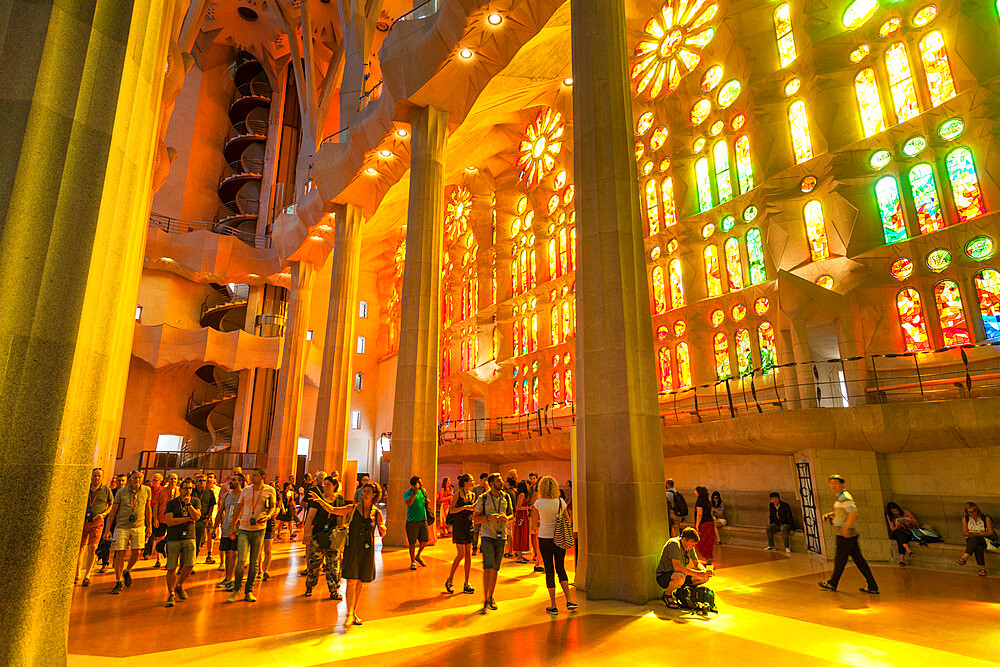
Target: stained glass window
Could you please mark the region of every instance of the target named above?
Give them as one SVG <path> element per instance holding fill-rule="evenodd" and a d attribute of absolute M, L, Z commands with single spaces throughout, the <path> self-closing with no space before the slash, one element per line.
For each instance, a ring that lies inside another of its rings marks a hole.
<path fill-rule="evenodd" d="M 972 152 L 968 148 L 962 147 L 954 150 L 947 155 L 946 164 L 954 201 L 960 220 L 965 221 L 979 216 L 986 213 L 986 209 L 979 183 Z"/>
<path fill-rule="evenodd" d="M 758 326 L 757 332 L 758 336 L 758 342 L 761 358 L 761 368 L 765 376 L 776 372 L 776 356 L 775 333 L 772 324 L 766 321 L 762 321 Z"/>
<path fill-rule="evenodd" d="M 659 205 L 656 179 L 651 179 L 646 182 L 644 189 L 645 194 L 646 214 L 649 234 L 653 234 L 658 233 L 660 229 L 659 216 Z"/>
<path fill-rule="evenodd" d="M 750 151 L 750 143 L 747 135 L 742 135 L 735 141 L 736 163 L 736 168 L 740 195 L 745 193 L 754 187 L 754 179 L 752 163 Z"/>
<path fill-rule="evenodd" d="M 830 254 L 829 246 L 825 228 L 825 223 L 822 205 L 817 199 L 807 203 L 804 210 L 807 237 L 809 243 L 811 258 L 814 262 L 829 258 Z"/>
<path fill-rule="evenodd" d="M 730 291 L 737 291 L 744 288 L 744 282 L 741 257 L 738 238 L 731 237 L 724 243 L 725 260 L 729 286 Z"/>
<path fill-rule="evenodd" d="M 703 254 L 708 297 L 716 297 L 722 294 L 722 285 L 721 272 L 719 260 L 718 249 L 714 244 L 710 244 L 705 247 Z"/>
<path fill-rule="evenodd" d="M 558 233 L 559 268 L 560 275 L 564 275 L 568 273 L 570 269 L 569 264 L 569 251 L 567 245 L 567 234 L 565 228 L 561 228 Z"/>
<path fill-rule="evenodd" d="M 514 414 L 520 414 L 520 389 L 519 382 L 515 381 L 513 385 L 513 410 Z"/>
<path fill-rule="evenodd" d="M 522 381 L 522 411 L 526 413 L 532 410 L 530 398 L 531 399 L 528 381 L 527 378 Z"/>
<path fill-rule="evenodd" d="M 569 248 L 569 265 L 570 271 L 575 271 L 576 265 L 576 230 L 575 226 L 570 229 Z"/>
<path fill-rule="evenodd" d="M 560 372 L 557 371 L 552 374 L 552 396 L 554 405 L 562 402 L 562 376 Z"/>
<path fill-rule="evenodd" d="M 747 250 L 749 263 L 750 285 L 756 285 L 767 281 L 766 275 L 765 262 L 761 233 L 758 228 L 752 228 L 747 232 L 746 236 Z"/>
<path fill-rule="evenodd" d="M 788 112 L 794 153 L 796 163 L 801 163 L 812 158 L 813 154 L 807 115 L 804 102 L 800 100 L 796 100 L 791 103 Z"/>
<path fill-rule="evenodd" d="M 532 411 L 539 410 L 539 379 L 537 376 L 532 378 L 531 393 L 531 407 Z"/>
<path fill-rule="evenodd" d="M 719 198 L 720 203 L 727 201 L 732 198 L 732 187 L 728 147 L 725 140 L 721 140 L 715 144 L 713 151 L 715 165 L 716 181 L 718 186 Z"/>
<path fill-rule="evenodd" d="M 782 68 L 786 67 L 796 60 L 796 50 L 790 15 L 790 6 L 786 3 L 778 6 L 774 13 L 774 22 L 780 63 Z"/>
<path fill-rule="evenodd" d="M 884 131 L 886 127 L 880 102 L 875 72 L 874 68 L 868 68 L 859 72 L 855 79 L 855 85 L 864 134 L 868 137 Z"/>
<path fill-rule="evenodd" d="M 917 214 L 921 234 L 926 234 L 945 228 L 945 223 L 938 198 L 935 179 L 932 167 L 928 164 L 924 163 L 915 166 L 911 169 L 908 176 Z"/>
<path fill-rule="evenodd" d="M 681 263 L 679 259 L 674 259 L 669 262 L 668 268 L 669 272 L 671 307 L 676 308 L 682 307 L 686 304 L 681 271 Z"/>
<path fill-rule="evenodd" d="M 713 339 L 713 343 L 715 366 L 718 380 L 723 380 L 731 376 L 731 370 L 728 339 L 725 333 L 717 332 Z"/>
<path fill-rule="evenodd" d="M 665 346 L 659 349 L 658 354 L 658 371 L 660 388 L 660 392 L 671 391 L 673 387 L 671 371 L 671 358 L 670 349 Z"/>
<path fill-rule="evenodd" d="M 885 58 L 889 78 L 891 94 L 898 122 L 903 122 L 918 115 L 920 112 L 911 73 L 909 62 L 904 45 L 898 42 L 888 47 Z"/>
<path fill-rule="evenodd" d="M 678 389 L 690 388 L 692 383 L 691 379 L 690 356 L 687 342 L 681 342 L 676 345 L 675 351 L 677 360 L 678 378 Z"/>
<path fill-rule="evenodd" d="M 711 181 L 709 170 L 709 164 L 708 159 L 703 157 L 697 161 L 695 165 L 697 186 L 699 199 L 699 212 L 704 212 L 710 210 L 714 205 Z"/>
<path fill-rule="evenodd" d="M 897 311 L 902 332 L 905 351 L 926 350 L 931 349 L 919 293 L 914 288 L 905 288 L 898 293 L 896 301 Z"/>
<path fill-rule="evenodd" d="M 939 105 L 955 96 L 956 92 L 954 81 L 943 37 L 940 31 L 935 30 L 924 36 L 920 42 L 920 53 L 933 106 Z"/>
<path fill-rule="evenodd" d="M 574 400 L 573 373 L 572 369 L 566 369 L 564 373 L 564 399 L 566 404 L 572 404 Z"/>
<path fill-rule="evenodd" d="M 560 319 L 560 308 L 558 303 L 552 306 L 551 311 L 551 343 L 554 345 L 561 342 L 560 337 L 561 330 Z"/>
<path fill-rule="evenodd" d="M 537 333 L 538 327 L 537 314 L 532 313 L 530 320 L 530 344 L 529 351 L 536 351 L 538 346 L 538 340 Z"/>
<path fill-rule="evenodd" d="M 673 183 L 671 175 L 667 175 L 663 180 L 661 185 L 661 189 L 663 208 L 664 227 L 670 227 L 676 225 L 677 221 L 676 212 L 674 201 Z"/>
<path fill-rule="evenodd" d="M 885 241 L 889 244 L 905 239 L 907 234 L 897 182 L 893 176 L 885 176 L 876 183 L 875 189 Z"/>
<path fill-rule="evenodd" d="M 569 298 L 561 303 L 562 315 L 562 340 L 564 341 L 575 333 L 575 320 L 574 305 Z"/>
<path fill-rule="evenodd" d="M 662 266 L 655 266 L 652 271 L 654 310 L 654 314 L 661 314 L 665 312 L 667 308 L 666 297 L 666 292 Z"/>
<path fill-rule="evenodd" d="M 934 293 L 943 340 L 945 346 L 965 344 L 971 342 L 958 283 L 946 279 L 935 286 Z"/>
<path fill-rule="evenodd" d="M 558 277 L 559 273 L 558 273 L 557 252 L 556 239 L 552 238 L 548 242 L 547 246 L 548 252 L 549 274 L 551 279 Z"/>
<path fill-rule="evenodd" d="M 980 312 L 985 333 L 987 340 L 995 340 L 1000 337 L 1000 272 L 993 269 L 985 269 L 975 275 L 975 283 Z"/>
<path fill-rule="evenodd" d="M 748 376 L 752 374 L 754 367 L 752 351 L 751 337 L 749 331 L 744 328 L 740 328 L 735 333 L 736 352 L 737 364 L 737 372 L 740 377 Z"/>

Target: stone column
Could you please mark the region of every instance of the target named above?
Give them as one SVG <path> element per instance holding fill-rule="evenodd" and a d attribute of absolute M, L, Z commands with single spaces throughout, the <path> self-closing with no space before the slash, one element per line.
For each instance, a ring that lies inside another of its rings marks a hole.
<path fill-rule="evenodd" d="M 335 213 L 333 258 L 328 315 L 325 333 L 322 366 L 309 464 L 310 470 L 342 471 L 346 459 L 350 409 L 353 386 L 353 358 L 356 351 L 355 326 L 358 316 L 358 289 L 362 220 L 361 209 L 353 205 L 337 206 Z"/>
<path fill-rule="evenodd" d="M 17 0 L 6 4 L 0 42 L 4 65 L 0 73 L 0 114 L 6 121 L 0 137 L 0 278 L 5 286 L 0 303 L 0 514 L 8 524 L 29 527 L 0 541 L 0 559 L 5 573 L 0 588 L 4 606 L 0 626 L 0 665 L 65 665 L 72 582 L 89 474 L 94 460 L 113 450 L 117 439 L 151 193 L 153 153 L 160 116 L 169 29 L 167 18 L 176 15 L 174 0 L 74 4 Z M 24 503 L 25 488 L 32 489 L 34 503 Z"/>
<path fill-rule="evenodd" d="M 798 365 L 794 367 L 794 378 L 798 385 L 799 401 L 799 408 L 819 407 L 816 400 L 816 379 L 813 373 L 812 354 L 810 347 L 806 322 L 799 320 L 792 320 L 791 332 L 794 360 Z"/>
<path fill-rule="evenodd" d="M 654 572 L 667 536 L 663 455 L 659 423 L 652 329 L 645 267 L 636 168 L 632 151 L 634 140 L 631 98 L 627 82 L 625 13 L 623 0 L 572 0 L 572 36 L 576 206 L 580 258 L 577 271 L 577 393 L 579 426 L 573 484 L 580 503 L 578 512 L 579 552 L 576 581 L 590 599 L 615 599 L 641 604 L 660 595 Z"/>
<path fill-rule="evenodd" d="M 437 481 L 438 425 L 437 421 L 441 283 L 444 206 L 444 151 L 447 132 L 447 112 L 430 107 L 411 110 L 411 163 L 405 257 L 401 303 L 400 340 L 395 389 L 390 469 L 390 490 L 392 497 L 388 500 L 387 545 L 405 546 L 405 506 L 401 498 L 412 475 L 420 475 L 433 508 Z"/>
<path fill-rule="evenodd" d="M 269 467 L 282 481 L 295 472 L 301 423 L 301 406 L 308 345 L 306 339 L 315 270 L 311 263 L 304 261 L 293 262 L 291 269 L 292 276 L 288 310 L 279 376 L 274 419 L 269 446 Z"/>

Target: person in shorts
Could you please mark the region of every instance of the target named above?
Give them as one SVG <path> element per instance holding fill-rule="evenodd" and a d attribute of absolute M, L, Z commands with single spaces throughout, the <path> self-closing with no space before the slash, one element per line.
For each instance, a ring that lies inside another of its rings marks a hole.
<path fill-rule="evenodd" d="M 481 551 L 483 558 L 484 604 L 480 613 L 485 614 L 488 610 L 496 610 L 497 608 L 493 595 L 503 558 L 506 526 L 514 515 L 513 503 L 508 493 L 503 490 L 504 481 L 500 473 L 493 473 L 486 479 L 490 490 L 478 498 L 473 510 L 473 522 L 481 526 Z"/>
<path fill-rule="evenodd" d="M 118 491 L 113 504 L 104 539 L 112 540 L 111 550 L 114 554 L 114 568 L 116 576 L 116 583 L 111 593 L 116 595 L 131 586 L 132 580 L 130 572 L 136 563 L 146 541 L 150 537 L 152 528 L 151 517 L 151 494 L 148 487 L 143 486 L 143 471 L 137 470 L 130 475 L 128 485 Z M 125 568 L 125 553 L 130 550 L 128 566 Z M 111 526 L 114 528 L 113 540 L 111 534 Z"/>
<path fill-rule="evenodd" d="M 102 483 L 103 470 L 99 468 L 93 468 L 91 483 L 88 493 L 88 499 L 74 579 L 76 583 L 82 561 L 84 565 L 82 587 L 90 586 L 90 573 L 94 562 L 96 550 L 104 531 L 105 518 L 110 512 L 114 500 L 110 489 Z"/>
<path fill-rule="evenodd" d="M 212 517 L 217 500 L 214 493 L 208 486 L 208 479 L 206 475 L 200 473 L 195 476 L 195 486 L 191 496 L 196 499 L 200 508 L 200 517 L 195 526 L 196 554 L 200 554 L 208 539 L 209 527 L 212 523 Z M 206 564 L 210 561 L 206 559 Z"/>
<path fill-rule="evenodd" d="M 225 569 L 224 579 L 215 586 L 225 589 L 228 593 L 232 591 L 237 549 L 237 541 L 231 537 L 234 516 L 245 482 L 242 475 L 231 477 L 228 483 L 229 490 L 220 500 L 220 507 L 216 514 L 215 530 L 221 529 L 219 544 L 220 558 Z"/>
<path fill-rule="evenodd" d="M 196 525 L 202 515 L 198 498 L 192 495 L 196 484 L 188 477 L 180 484 L 179 495 L 167 502 L 162 523 L 167 527 L 165 536 L 166 552 L 166 581 L 168 596 L 165 607 L 173 607 L 177 599 L 186 600 L 188 596 L 182 585 L 193 569 L 197 549 L 196 542 Z"/>
<path fill-rule="evenodd" d="M 427 495 L 422 486 L 422 482 L 419 476 L 413 476 L 410 480 L 410 487 L 404 493 L 403 498 L 407 508 L 407 515 L 405 527 L 411 561 L 410 570 L 417 570 L 417 565 L 426 566 L 421 557 L 422 552 L 429 542 L 427 506 Z"/>
<path fill-rule="evenodd" d="M 683 586 L 696 586 L 706 584 L 715 572 L 705 567 L 699 560 L 695 548 L 701 539 L 698 531 L 692 527 L 685 527 L 679 536 L 668 539 L 663 548 L 656 572 L 656 582 L 664 590 L 663 599 L 669 606 L 675 592 Z"/>

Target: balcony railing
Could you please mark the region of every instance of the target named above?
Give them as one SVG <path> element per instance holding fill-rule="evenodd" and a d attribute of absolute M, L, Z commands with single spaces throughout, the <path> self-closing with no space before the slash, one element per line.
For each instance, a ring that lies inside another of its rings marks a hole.
<path fill-rule="evenodd" d="M 268 454 L 251 452 L 228 452 L 147 451 L 140 451 L 139 468 L 149 475 L 155 472 L 166 474 L 172 471 L 188 472 L 183 477 L 200 473 L 215 472 L 221 482 L 235 466 L 239 466 L 245 471 L 261 466 L 266 466 Z"/>
<path fill-rule="evenodd" d="M 233 102 L 246 97 L 255 97 L 270 100 L 273 94 L 272 89 L 269 83 L 265 81 L 250 81 L 236 87 L 233 97 Z"/>
<path fill-rule="evenodd" d="M 227 180 L 236 176 L 247 176 L 259 178 L 263 175 L 263 160 L 257 159 L 242 159 L 230 163 L 224 167 L 219 180 L 220 185 Z"/>
<path fill-rule="evenodd" d="M 245 120 L 233 124 L 227 134 L 226 143 L 237 137 L 250 136 L 256 136 L 267 137 L 269 126 L 267 121 L 255 120 Z"/>
<path fill-rule="evenodd" d="M 149 225 L 169 233 L 186 233 L 203 230 L 221 235 L 234 236 L 247 245 L 256 248 L 264 248 L 269 246 L 270 238 L 265 235 L 257 235 L 237 230 L 215 221 L 193 221 L 174 218 L 157 214 L 150 214 Z"/>

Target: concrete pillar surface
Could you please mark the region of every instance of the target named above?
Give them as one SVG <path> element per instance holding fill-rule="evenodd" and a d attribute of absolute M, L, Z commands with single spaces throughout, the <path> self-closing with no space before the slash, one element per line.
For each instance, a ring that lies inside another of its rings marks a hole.
<path fill-rule="evenodd" d="M 411 111 L 411 167 L 403 283 L 401 299 L 400 343 L 395 387 L 390 472 L 386 544 L 397 546 L 406 545 L 405 524 L 406 508 L 401 499 L 412 475 L 420 475 L 433 508 L 437 484 L 438 425 L 437 421 L 441 283 L 444 206 L 444 152 L 448 113 L 431 107 L 424 107 Z"/>
<path fill-rule="evenodd" d="M 578 528 L 580 540 L 576 583 L 593 599 L 617 599 L 641 604 L 660 595 L 654 573 L 667 534 L 662 445 L 659 424 L 651 319 L 645 267 L 636 170 L 632 148 L 634 144 L 632 109 L 627 74 L 624 0 L 573 0 L 571 5 L 574 94 L 574 149 L 580 263 L 577 270 L 577 392 L 579 425 L 573 485 L 579 499 Z"/>

